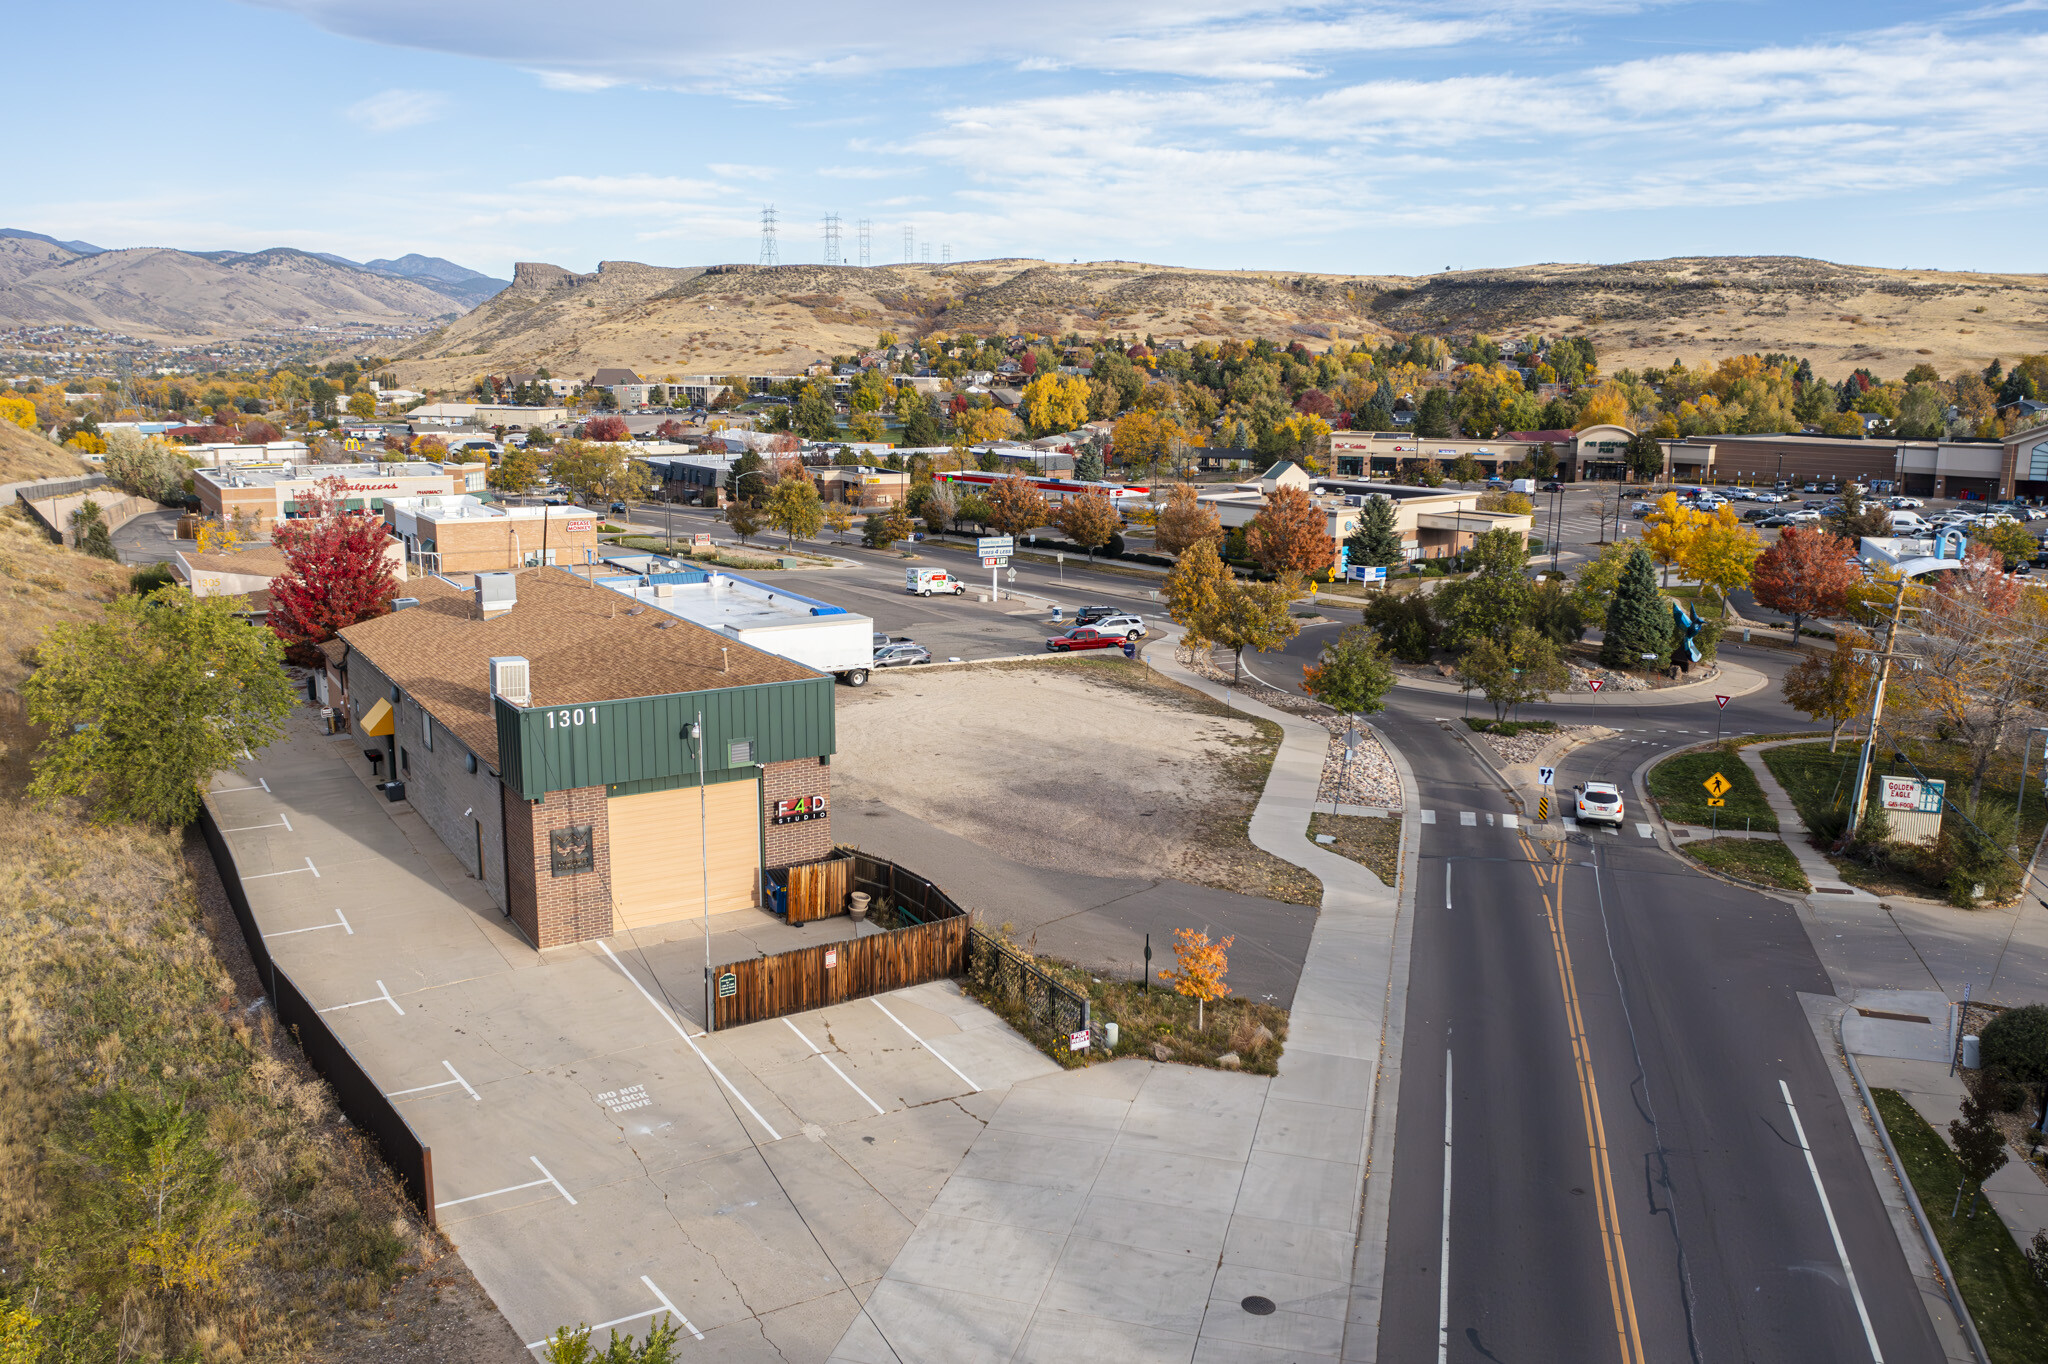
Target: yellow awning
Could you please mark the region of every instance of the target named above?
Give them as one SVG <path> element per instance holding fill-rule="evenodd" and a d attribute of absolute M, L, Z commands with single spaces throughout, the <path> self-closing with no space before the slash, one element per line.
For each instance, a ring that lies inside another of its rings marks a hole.
<path fill-rule="evenodd" d="M 387 699 L 380 698 L 361 719 L 360 734 L 371 736 L 389 736 L 393 734 L 395 717 L 393 708 Z"/>

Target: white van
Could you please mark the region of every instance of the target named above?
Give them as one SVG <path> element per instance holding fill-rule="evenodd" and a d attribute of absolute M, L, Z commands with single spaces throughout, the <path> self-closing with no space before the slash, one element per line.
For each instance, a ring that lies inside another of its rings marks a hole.
<path fill-rule="evenodd" d="M 906 569 L 906 592 L 929 598 L 936 593 L 963 594 L 966 589 L 964 584 L 944 570 L 914 567 Z"/>
<path fill-rule="evenodd" d="M 1934 527 L 1924 518 L 1915 512 L 1902 510 L 1889 512 L 1889 519 L 1892 533 L 1895 537 L 1922 536 L 1932 533 Z"/>

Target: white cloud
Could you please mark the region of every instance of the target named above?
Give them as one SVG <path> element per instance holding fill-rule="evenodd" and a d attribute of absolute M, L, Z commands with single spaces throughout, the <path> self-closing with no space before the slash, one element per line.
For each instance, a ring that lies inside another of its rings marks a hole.
<path fill-rule="evenodd" d="M 390 89 L 368 97 L 349 107 L 346 112 L 351 119 L 376 133 L 388 133 L 434 121 L 442 116 L 449 105 L 444 96 L 430 91 Z"/>

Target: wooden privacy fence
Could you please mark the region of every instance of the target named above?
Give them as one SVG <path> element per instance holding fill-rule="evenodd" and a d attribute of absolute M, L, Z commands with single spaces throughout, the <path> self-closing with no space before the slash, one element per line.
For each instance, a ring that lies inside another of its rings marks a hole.
<path fill-rule="evenodd" d="M 843 865 L 852 881 L 848 891 L 840 892 L 840 906 L 851 889 L 864 891 L 872 896 L 871 920 L 888 931 L 835 943 L 822 944 L 723 965 L 715 969 L 714 1027 L 719 1029 L 811 1010 L 852 999 L 962 974 L 966 968 L 969 916 L 927 879 L 887 861 L 841 850 L 845 855 L 813 866 Z M 791 916 L 795 922 L 796 892 L 792 885 Z"/>
<path fill-rule="evenodd" d="M 235 861 L 210 807 L 202 803 L 198 820 L 263 987 L 267 991 L 278 1020 L 296 1039 L 310 1064 L 327 1081 L 347 1119 L 374 1140 L 384 1160 L 431 1226 L 437 1224 L 431 1151 L 286 972 L 273 961 L 253 914 Z"/>
<path fill-rule="evenodd" d="M 787 904 L 787 922 L 793 925 L 817 920 L 845 912 L 855 879 L 855 857 L 850 853 L 836 850 L 833 855 L 821 861 L 789 867 L 784 873 L 770 873 L 786 878 Z"/>

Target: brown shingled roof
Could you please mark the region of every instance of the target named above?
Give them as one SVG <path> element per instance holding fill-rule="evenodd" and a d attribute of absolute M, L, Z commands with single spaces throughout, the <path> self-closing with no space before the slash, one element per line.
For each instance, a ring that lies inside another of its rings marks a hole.
<path fill-rule="evenodd" d="M 594 587 L 554 568 L 519 573 L 517 603 L 509 613 L 489 621 L 477 618 L 476 597 L 430 575 L 406 584 L 420 604 L 345 628 L 339 636 L 481 757 L 496 762 L 496 721 L 489 692 L 488 659 L 502 655 L 528 658 L 533 705 L 539 707 L 692 692 L 816 678 L 820 673 L 652 608 L 607 588 Z"/>

